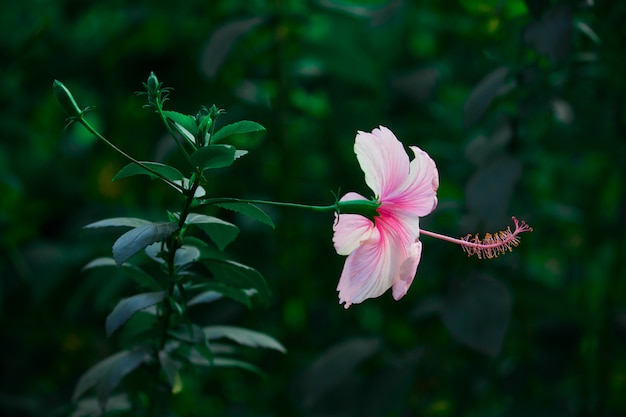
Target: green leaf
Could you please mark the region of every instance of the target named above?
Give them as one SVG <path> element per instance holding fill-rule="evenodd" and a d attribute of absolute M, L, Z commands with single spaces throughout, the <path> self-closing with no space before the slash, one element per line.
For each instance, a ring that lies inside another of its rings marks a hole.
<path fill-rule="evenodd" d="M 247 362 L 236 359 L 223 357 L 214 357 L 213 360 L 212 366 L 221 367 L 230 367 L 239 368 L 250 371 L 259 375 L 265 375 L 258 367 Z"/>
<path fill-rule="evenodd" d="M 205 257 L 205 251 L 208 255 L 206 256 L 212 259 L 216 256 L 209 251 L 202 249 L 195 245 L 183 244 L 176 252 L 174 259 L 174 265 L 181 271 L 187 266 Z M 145 248 L 145 252 L 148 257 L 160 264 L 164 264 L 165 262 L 162 251 L 163 248 L 161 242 L 156 242 L 156 243 L 149 245 Z M 220 253 L 216 249 L 216 253 Z M 187 241 L 188 237 L 184 239 Z"/>
<path fill-rule="evenodd" d="M 249 363 L 237 359 L 225 357 L 214 357 L 212 351 L 205 346 L 196 345 L 189 351 L 188 360 L 191 364 L 198 366 L 205 366 L 228 367 L 238 368 L 250 371 L 259 375 L 263 375 L 263 372 L 257 367 Z"/>
<path fill-rule="evenodd" d="M 219 283 L 211 283 L 201 286 L 204 291 L 190 299 L 187 304 L 189 306 L 205 303 L 210 303 L 219 299 L 225 296 L 241 303 L 245 305 L 249 308 L 251 308 L 251 297 L 258 292 L 255 289 L 243 290 L 235 288 Z"/>
<path fill-rule="evenodd" d="M 162 251 L 163 247 L 162 243 L 158 242 L 152 244 L 147 246 L 144 251 L 146 255 L 154 261 L 160 264 L 164 264 L 165 260 L 162 255 L 164 255 Z"/>
<path fill-rule="evenodd" d="M 222 203 L 214 204 L 220 207 L 246 215 L 269 226 L 273 228 L 275 227 L 273 222 L 271 218 L 261 209 L 255 205 L 250 203 L 244 203 L 235 202 L 231 203 Z"/>
<path fill-rule="evenodd" d="M 76 408 L 72 414 L 68 417 L 74 417 L 97 416 L 101 415 L 102 411 L 95 397 L 91 397 L 89 398 L 84 398 L 76 403 Z M 106 404 L 106 411 L 112 415 L 116 413 L 129 413 L 132 407 L 132 403 L 130 402 L 126 393 L 125 393 L 112 396 L 110 396 Z"/>
<path fill-rule="evenodd" d="M 490 158 L 479 167 L 466 182 L 465 189 L 465 199 L 469 213 L 482 220 L 488 228 L 499 226 L 499 220 L 506 217 L 506 213 L 509 208 L 509 203 L 516 189 L 516 184 L 523 176 L 523 167 L 520 159 L 504 154 L 500 156 Z"/>
<path fill-rule="evenodd" d="M 159 291 L 157 292 L 153 292 L 140 294 L 121 300 L 115 307 L 106 319 L 106 331 L 107 337 L 109 336 L 129 319 L 137 312 L 158 303 L 164 299 L 165 295 L 165 291 Z"/>
<path fill-rule="evenodd" d="M 216 143 L 231 135 L 238 134 L 254 133 L 255 132 L 263 131 L 266 129 L 258 123 L 251 121 L 243 120 L 225 126 L 218 130 L 211 138 L 211 143 Z"/>
<path fill-rule="evenodd" d="M 479 276 L 471 278 L 465 282 L 457 282 L 445 300 L 441 313 L 444 324 L 456 340 L 475 349 L 494 357 L 499 353 L 509 324 L 511 304 L 511 297 L 506 286 L 500 282 L 491 278 Z"/>
<path fill-rule="evenodd" d="M 328 398 L 328 394 L 350 381 L 356 373 L 359 366 L 365 361 L 381 351 L 381 340 L 374 338 L 353 338 L 341 342 L 322 353 L 302 374 L 302 394 L 307 404 L 321 404 Z"/>
<path fill-rule="evenodd" d="M 208 341 L 205 339 L 203 343 L 198 343 L 193 346 L 192 351 L 193 352 L 194 351 L 207 361 L 211 365 L 213 365 L 214 358 L 214 354 L 210 346 L 208 345 Z"/>
<path fill-rule="evenodd" d="M 207 339 L 211 340 L 223 338 L 227 338 L 245 346 L 273 349 L 285 353 L 286 350 L 282 344 L 272 337 L 266 334 L 243 328 L 232 326 L 209 326 L 204 328 L 204 331 Z"/>
<path fill-rule="evenodd" d="M 113 257 L 118 265 L 122 264 L 134 254 L 151 244 L 165 239 L 178 229 L 178 225 L 173 222 L 157 222 L 135 228 L 127 232 L 117 239 L 113 246 Z"/>
<path fill-rule="evenodd" d="M 466 126 L 471 126 L 478 121 L 488 108 L 491 103 L 502 91 L 509 72 L 508 67 L 498 67 L 483 77 L 480 81 L 474 88 L 466 100 L 464 105 L 465 121 Z"/>
<path fill-rule="evenodd" d="M 176 328 L 168 331 L 168 335 L 169 334 L 178 340 L 188 343 L 192 343 L 197 344 L 197 343 L 206 344 L 206 337 L 203 330 L 200 326 L 191 323 L 189 324 L 184 324 L 180 325 Z"/>
<path fill-rule="evenodd" d="M 198 294 L 188 301 L 187 306 L 194 306 L 192 305 L 211 303 L 220 299 L 224 297 L 223 293 L 212 290 L 208 290 Z M 225 288 L 235 291 L 239 291 L 240 290 L 233 289 L 225 285 L 221 284 Z"/>
<path fill-rule="evenodd" d="M 196 213 L 190 213 L 186 219 L 185 223 L 191 225 L 195 225 L 205 232 L 218 247 L 221 251 L 222 250 L 235 239 L 239 232 L 238 227 L 230 223 L 215 217 Z"/>
<path fill-rule="evenodd" d="M 120 217 L 118 218 L 112 218 L 106 219 L 93 223 L 84 226 L 84 228 L 90 228 L 113 227 L 131 227 L 133 228 L 148 225 L 153 223 L 149 221 L 144 219 L 138 218 Z"/>
<path fill-rule="evenodd" d="M 183 237 L 183 241 L 184 245 L 194 246 L 195 247 L 202 251 L 209 248 L 209 246 L 205 241 L 192 236 L 187 236 L 187 235 Z"/>
<path fill-rule="evenodd" d="M 148 353 L 143 349 L 136 349 L 122 351 L 110 356 L 99 362 L 86 371 L 80 378 L 75 388 L 72 399 L 74 402 L 93 386 L 98 385 L 98 401 L 102 410 L 106 409 L 106 404 L 111 392 L 119 383 L 123 377 L 132 371 L 143 362 Z"/>
<path fill-rule="evenodd" d="M 195 262 L 201 258 L 201 251 L 197 247 L 189 245 L 183 245 L 176 251 L 174 259 L 174 265 L 180 268 Z"/>
<path fill-rule="evenodd" d="M 236 149 L 231 145 L 208 145 L 210 146 L 203 147 L 195 151 L 191 156 L 192 163 L 201 170 L 213 169 L 226 167 L 231 165 L 236 158 Z"/>
<path fill-rule="evenodd" d="M 195 143 L 195 138 L 198 132 L 198 126 L 197 128 L 195 117 L 172 111 L 163 111 L 163 114 L 171 121 L 179 125 L 187 131 L 193 136 L 193 143 Z"/>
<path fill-rule="evenodd" d="M 214 30 L 210 36 L 208 44 L 204 52 L 201 67 L 202 73 L 210 79 L 213 79 L 218 73 L 224 62 L 228 56 L 229 52 L 239 38 L 244 34 L 248 32 L 261 23 L 266 19 L 262 17 L 255 16 L 253 17 L 246 17 L 234 20 L 219 26 Z"/>
<path fill-rule="evenodd" d="M 261 274 L 253 268 L 247 266 L 230 260 L 214 259 L 208 259 L 203 262 L 214 275 L 216 280 L 229 286 L 242 290 L 255 289 L 260 297 L 260 302 L 264 304 L 268 302 L 270 293 L 267 283 Z"/>
<path fill-rule="evenodd" d="M 171 181 L 182 181 L 185 177 L 180 171 L 173 167 L 161 163 L 145 161 L 141 163 Z M 152 172 L 148 171 L 143 167 L 134 163 L 130 163 L 121 169 L 113 178 L 113 181 L 137 175 L 147 175 L 154 179 L 159 177 Z"/>
<path fill-rule="evenodd" d="M 93 260 L 83 267 L 83 271 L 100 267 L 111 267 L 120 268 L 140 285 L 152 290 L 157 291 L 162 289 L 160 285 L 152 276 L 133 264 L 125 263 L 120 266 L 119 267 L 113 258 L 106 257 L 102 257 Z"/>
<path fill-rule="evenodd" d="M 159 361 L 164 372 L 172 389 L 172 393 L 176 394 L 182 391 L 182 382 L 180 376 L 179 371 L 181 364 L 173 359 L 164 351 L 159 351 Z"/>

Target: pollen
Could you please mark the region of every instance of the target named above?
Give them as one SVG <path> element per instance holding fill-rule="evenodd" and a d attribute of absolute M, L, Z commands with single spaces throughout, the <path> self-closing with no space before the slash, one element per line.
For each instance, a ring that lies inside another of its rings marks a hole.
<path fill-rule="evenodd" d="M 480 259 L 492 259 L 508 252 L 512 252 L 513 248 L 517 247 L 521 241 L 519 234 L 526 232 L 531 232 L 533 229 L 523 221 L 519 221 L 514 217 L 512 217 L 516 229 L 512 231 L 510 227 L 505 230 L 493 234 L 489 233 L 484 234 L 486 235 L 481 240 L 478 234 L 474 235 L 469 234 L 461 239 L 464 243 L 461 243 L 463 250 L 470 256 L 476 255 Z"/>

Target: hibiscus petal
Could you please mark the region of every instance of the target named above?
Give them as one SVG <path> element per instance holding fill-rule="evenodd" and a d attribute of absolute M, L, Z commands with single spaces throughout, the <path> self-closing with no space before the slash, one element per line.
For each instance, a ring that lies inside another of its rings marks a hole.
<path fill-rule="evenodd" d="M 345 309 L 352 304 L 360 303 L 366 299 L 380 296 L 392 286 L 401 261 L 401 251 L 397 249 L 393 241 L 386 240 L 382 237 L 373 238 L 364 242 L 350 254 L 346 260 L 337 288 L 339 292 L 340 304 L 345 302 Z"/>
<path fill-rule="evenodd" d="M 432 212 L 435 208 L 437 204 L 436 192 L 439 185 L 439 180 L 438 171 L 434 162 L 429 155 L 418 147 L 410 146 L 416 157 L 410 163 L 410 171 L 403 184 L 391 195 L 387 199 L 387 201 L 396 205 L 397 209 L 422 217 Z"/>
<path fill-rule="evenodd" d="M 354 149 L 361 168 L 365 175 L 365 180 L 367 184 L 374 192 L 376 196 L 382 198 L 391 193 L 403 184 L 409 173 L 409 158 L 402 144 L 388 128 L 381 126 L 369 133 L 359 131 L 356 137 Z"/>
<path fill-rule="evenodd" d="M 404 256 L 408 256 L 409 249 L 419 236 L 419 216 L 411 211 L 403 210 L 396 204 L 383 202 L 378 210 L 380 215 L 376 220 L 377 222 L 376 227 L 389 239 L 393 239 L 399 247 L 404 248 L 403 252 Z"/>
<path fill-rule="evenodd" d="M 400 266 L 399 273 L 392 285 L 392 294 L 395 300 L 399 300 L 407 293 L 409 288 L 412 283 L 417 271 L 417 268 L 421 259 L 422 245 L 421 241 L 417 241 L 411 246 L 409 255 Z"/>
<path fill-rule="evenodd" d="M 365 217 L 355 214 L 335 214 L 335 222 L 333 226 L 334 233 L 333 238 L 334 247 L 339 255 L 348 255 L 353 251 L 364 241 L 371 237 L 371 233 L 374 228 L 373 222 Z M 365 197 L 351 191 L 339 200 L 342 201 L 365 200 Z"/>
<path fill-rule="evenodd" d="M 348 255 L 354 251 L 362 242 L 368 239 L 371 235 L 372 230 L 374 230 L 374 224 L 368 219 L 362 216 L 355 214 L 345 214 L 339 215 L 335 214 L 336 218 L 334 229 L 333 241 L 336 252 L 340 255 Z"/>

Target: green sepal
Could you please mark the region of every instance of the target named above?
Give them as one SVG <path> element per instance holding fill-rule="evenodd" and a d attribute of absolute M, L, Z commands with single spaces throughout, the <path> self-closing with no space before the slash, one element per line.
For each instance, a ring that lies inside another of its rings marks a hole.
<path fill-rule="evenodd" d="M 337 209 L 340 214 L 357 214 L 367 218 L 375 222 L 375 218 L 379 216 L 378 209 L 380 207 L 381 203 L 375 200 L 349 200 L 347 201 L 340 201 L 336 203 Z"/>

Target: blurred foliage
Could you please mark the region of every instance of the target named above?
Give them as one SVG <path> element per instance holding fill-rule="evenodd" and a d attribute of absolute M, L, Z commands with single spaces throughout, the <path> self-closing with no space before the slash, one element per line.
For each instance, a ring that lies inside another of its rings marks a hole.
<path fill-rule="evenodd" d="M 177 415 L 282 416 L 622 416 L 626 410 L 626 275 L 624 271 L 626 216 L 626 59 L 624 55 L 626 6 L 623 2 L 508 0 L 413 1 L 337 0 L 95 2 L 29 0 L 2 3 L 0 58 L 0 132 L 0 177 L 2 376 L 0 404 L 4 416 L 53 416 L 69 414 L 72 388 L 81 372 L 118 349 L 122 339 L 105 337 L 104 319 L 119 298 L 133 293 L 133 284 L 114 273 L 105 275 L 80 272 L 89 259 L 108 253 L 113 235 L 80 230 L 84 225 L 104 217 L 139 215 L 157 220 L 176 192 L 139 177 L 110 182 L 125 162 L 76 125 L 63 131 L 64 116 L 52 97 L 51 80 L 60 78 L 83 103 L 96 106 L 88 119 L 119 146 L 140 159 L 167 160 L 171 151 L 158 122 L 134 94 L 151 70 L 173 88 L 171 107 L 185 112 L 214 103 L 228 112 L 221 121 L 256 120 L 268 129 L 247 146 L 251 153 L 207 189 L 210 194 L 329 205 L 335 190 L 367 192 L 352 149 L 355 132 L 384 124 L 403 141 L 426 149 L 438 164 L 441 180 L 438 210 L 421 221 L 424 228 L 459 235 L 505 229 L 513 214 L 528 221 L 535 229 L 515 252 L 493 261 L 468 260 L 459 248 L 423 237 L 424 252 L 415 282 L 405 298 L 395 303 L 389 294 L 345 310 L 337 302 L 335 289 L 344 258 L 335 255 L 331 242 L 332 216 L 272 209 L 277 231 L 228 213 L 241 228 L 241 237 L 228 248 L 229 254 L 264 273 L 273 292 L 271 305 L 253 312 L 226 300 L 195 310 L 202 324 L 237 324 L 270 334 L 282 342 L 289 353 L 250 352 L 266 377 L 230 369 L 184 375 L 185 389 L 174 397 Z M 123 384 L 141 384 L 141 374 Z"/>

